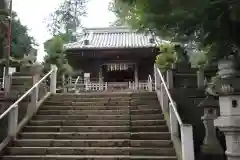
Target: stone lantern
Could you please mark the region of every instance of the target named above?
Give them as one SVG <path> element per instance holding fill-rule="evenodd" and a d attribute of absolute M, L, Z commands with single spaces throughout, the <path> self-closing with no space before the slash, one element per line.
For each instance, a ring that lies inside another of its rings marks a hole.
<path fill-rule="evenodd" d="M 229 160 L 240 160 L 240 83 L 240 79 L 239 72 L 234 65 L 233 60 L 229 59 L 229 60 L 220 61 L 219 66 L 219 74 L 221 78 L 219 82 L 216 85 L 216 89 L 219 95 L 220 115 L 214 122 L 214 125 L 218 127 L 224 133 L 226 141 L 226 147 L 227 149 L 225 153 L 228 159 Z"/>
<path fill-rule="evenodd" d="M 215 97 L 211 96 L 207 96 L 202 102 L 199 106 L 204 108 L 204 114 L 202 117 L 203 122 L 205 127 L 205 134 L 204 143 L 201 147 L 201 148 L 203 155 L 203 159 L 206 160 L 214 159 L 218 158 L 218 160 L 220 160 L 224 159 L 224 152 L 216 135 L 216 129 L 214 125 L 214 121 L 217 117 L 217 109 L 219 106 L 218 101 Z"/>

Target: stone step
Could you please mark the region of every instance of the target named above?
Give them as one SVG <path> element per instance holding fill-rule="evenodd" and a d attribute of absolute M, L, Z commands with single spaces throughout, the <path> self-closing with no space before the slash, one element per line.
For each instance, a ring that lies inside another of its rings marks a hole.
<path fill-rule="evenodd" d="M 63 106 L 67 105 L 76 106 L 109 106 L 118 105 L 116 106 L 122 105 L 126 106 L 139 105 L 145 105 L 143 104 L 152 105 L 159 105 L 159 102 L 155 100 L 149 101 L 143 101 L 145 100 L 139 101 L 141 100 L 137 101 L 101 101 L 97 102 L 91 101 L 78 101 L 76 102 L 67 100 L 65 101 L 50 101 L 48 100 L 44 102 L 44 105 L 52 105 Z"/>
<path fill-rule="evenodd" d="M 126 132 L 130 131 L 130 127 L 128 126 L 25 126 L 23 130 L 23 132 Z"/>
<path fill-rule="evenodd" d="M 13 73 L 13 77 L 31 77 L 32 75 L 32 73 L 23 71 L 19 71 L 21 72 L 15 72 Z"/>
<path fill-rule="evenodd" d="M 12 84 L 11 87 L 11 89 L 16 89 L 14 90 L 20 89 L 18 90 L 22 89 L 20 90 L 25 89 L 29 89 L 34 85 L 30 84 L 19 84 L 15 85 L 17 84 Z"/>
<path fill-rule="evenodd" d="M 171 138 L 170 133 L 168 132 L 138 132 L 134 133 L 131 133 L 131 139 L 136 140 L 170 140 Z"/>
<path fill-rule="evenodd" d="M 130 121 L 128 120 L 110 120 L 112 121 L 106 120 L 97 120 L 99 121 L 93 120 L 31 120 L 29 123 L 29 125 L 40 126 L 52 126 L 56 125 L 63 126 L 107 126 L 120 126 L 129 125 L 130 123 Z"/>
<path fill-rule="evenodd" d="M 43 139 L 18 139 L 20 140 L 15 140 L 12 144 L 17 147 L 129 147 L 127 146 L 136 147 L 145 147 L 158 148 L 162 147 L 167 148 L 173 147 L 171 140 L 139 140 L 119 139 L 114 139 L 108 140 L 110 139 L 96 140 L 63 140 Z"/>
<path fill-rule="evenodd" d="M 174 95 L 174 94 L 179 95 L 183 95 L 187 98 L 192 98 L 201 97 L 205 97 L 206 95 L 205 96 L 205 91 L 204 89 L 190 88 L 173 88 L 175 89 L 171 89 L 171 94 Z"/>
<path fill-rule="evenodd" d="M 130 118 L 130 116 L 128 115 L 37 115 L 32 118 L 34 120 L 129 120 Z M 154 117 L 158 117 L 160 116 L 156 116 Z"/>
<path fill-rule="evenodd" d="M 131 159 L 136 160 L 177 160 L 177 157 L 175 156 L 136 156 L 124 155 L 126 156 L 120 155 L 114 155 L 108 156 L 104 155 L 99 156 L 89 155 L 73 155 L 75 156 L 67 155 L 13 155 L 9 156 L 5 156 L 4 155 L 3 160 L 133 160 Z"/>
<path fill-rule="evenodd" d="M 91 92 L 89 93 L 81 93 L 77 94 L 73 93 L 58 93 L 53 96 L 56 97 L 64 97 L 68 98 L 66 97 L 75 98 L 82 98 L 87 97 L 87 98 L 104 97 L 150 97 L 148 96 L 152 97 L 156 97 L 156 93 L 154 92 L 143 92 L 139 93 L 141 92 L 136 93 L 132 92 L 97 92 L 93 93 L 95 92 Z"/>
<path fill-rule="evenodd" d="M 37 113 L 40 115 L 93 115 L 97 114 L 99 115 L 103 114 L 108 115 L 117 115 L 130 114 L 130 111 L 132 115 L 143 114 L 147 114 L 162 113 L 161 110 L 157 109 L 153 109 L 135 110 L 131 110 L 124 109 L 126 110 L 41 110 Z"/>
<path fill-rule="evenodd" d="M 135 110 L 131 109 L 130 111 L 131 115 L 141 115 L 144 114 L 142 115 L 153 114 L 161 114 L 162 113 L 161 109 L 153 109 L 149 108 L 151 109 L 143 109 Z"/>
<path fill-rule="evenodd" d="M 62 132 L 64 133 L 56 132 L 23 132 L 19 134 L 19 138 L 26 139 L 64 139 L 99 139 L 129 139 L 131 134 L 129 133 L 131 132 Z"/>
<path fill-rule="evenodd" d="M 170 140 L 130 140 L 130 146 L 133 147 L 143 147 L 156 148 L 160 148 L 165 147 L 163 148 L 173 147 L 172 141 Z"/>
<path fill-rule="evenodd" d="M 130 137 L 134 140 L 170 140 L 171 138 L 170 133 L 168 132 L 140 132 L 136 133 L 124 132 L 23 132 L 19 134 L 19 138 L 26 139 L 129 139 Z"/>
<path fill-rule="evenodd" d="M 8 149 L 7 147 L 7 152 L 11 155 L 48 155 L 46 154 L 55 155 L 80 155 L 78 154 L 85 155 L 146 155 L 150 155 L 171 156 L 175 156 L 175 152 L 173 148 L 150 148 L 130 147 L 9 147 Z"/>
<path fill-rule="evenodd" d="M 143 115 L 145 114 L 139 115 L 126 115 L 128 114 L 120 115 L 97 115 L 99 114 L 91 115 L 56 115 L 37 115 L 33 117 L 33 120 L 131 120 L 149 120 L 160 119 L 164 119 L 164 115 L 163 114 L 159 114 L 155 113 L 157 114 L 151 114 Z"/>
<path fill-rule="evenodd" d="M 132 126 L 147 126 L 156 125 L 154 126 L 159 125 L 166 125 L 166 124 L 165 120 L 161 119 L 153 119 L 155 120 L 151 119 L 153 120 L 132 120 L 131 123 Z"/>
<path fill-rule="evenodd" d="M 23 78 L 25 79 L 21 78 L 22 79 L 16 78 L 18 79 L 12 79 L 12 80 L 11 84 L 14 85 L 25 85 L 23 84 L 32 85 L 33 84 L 33 80 L 28 78 Z"/>
<path fill-rule="evenodd" d="M 152 96 L 138 97 L 97 97 L 93 98 L 89 97 L 83 97 L 79 98 L 73 97 L 57 97 L 53 96 L 47 99 L 50 101 L 67 100 L 76 101 L 74 102 L 79 101 L 83 101 L 87 102 L 92 101 L 116 101 L 123 100 L 127 101 L 132 100 L 157 100 L 157 97 L 156 96 Z"/>
<path fill-rule="evenodd" d="M 166 125 L 161 125 L 163 126 L 131 126 L 131 132 L 168 132 L 168 129 Z"/>
<path fill-rule="evenodd" d="M 157 109 L 161 108 L 159 104 L 155 105 L 144 105 L 128 106 L 124 105 L 120 106 L 115 105 L 113 106 L 98 106 L 100 105 L 92 106 L 70 106 L 72 105 L 66 106 L 50 105 L 45 105 L 40 108 L 42 110 L 130 110 L 128 109 L 134 110 L 151 109 Z"/>
<path fill-rule="evenodd" d="M 157 119 L 164 120 L 164 115 L 160 113 L 156 113 L 154 114 L 147 114 L 143 115 L 145 114 L 137 115 L 130 115 L 132 121 L 133 120 L 153 120 Z"/>
<path fill-rule="evenodd" d="M 130 104 L 130 102 L 128 101 L 118 101 L 112 102 L 114 101 L 109 102 L 105 101 L 104 103 L 104 101 L 98 102 L 82 102 L 78 101 L 80 102 L 66 101 L 46 101 L 45 100 L 44 105 L 51 105 L 66 106 L 70 105 L 71 106 L 94 106 L 99 105 L 97 106 L 102 106 L 117 105 L 117 106 L 122 105 L 129 106 Z"/>
<path fill-rule="evenodd" d="M 114 139 L 108 140 L 110 139 L 96 140 L 62 140 L 44 139 L 21 139 L 13 142 L 13 145 L 17 147 L 126 147 L 130 146 L 130 141 L 127 139 Z M 163 142 L 163 146 L 168 146 L 167 144 Z M 164 145 L 165 144 L 167 145 Z"/>
<path fill-rule="evenodd" d="M 167 132 L 168 130 L 168 128 L 164 125 L 162 126 L 131 126 L 133 127 L 127 126 L 26 126 L 23 128 L 23 132 L 126 132 L 130 131 L 135 132 Z"/>
<path fill-rule="evenodd" d="M 52 126 L 56 125 L 61 126 L 107 126 L 119 126 L 129 125 L 130 123 L 130 121 L 128 120 L 110 120 L 112 121 L 106 120 L 97 120 L 99 121 L 91 120 L 31 120 L 29 123 L 29 125 L 38 126 Z M 132 126 L 142 126 L 159 125 L 164 125 L 166 124 L 164 120 L 133 120 L 131 123 Z"/>
<path fill-rule="evenodd" d="M 130 111 L 128 110 L 41 110 L 37 113 L 40 115 L 102 115 L 100 114 L 109 115 L 118 115 L 129 114 Z"/>

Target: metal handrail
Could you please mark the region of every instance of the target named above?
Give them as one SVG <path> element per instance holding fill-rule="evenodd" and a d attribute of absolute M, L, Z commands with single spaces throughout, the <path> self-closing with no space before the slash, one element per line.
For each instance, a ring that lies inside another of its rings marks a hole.
<path fill-rule="evenodd" d="M 171 106 L 173 111 L 180 126 L 184 125 L 183 124 L 182 119 L 181 121 L 180 115 L 179 115 L 175 104 L 171 96 L 168 88 L 166 84 L 162 74 L 159 68 L 155 68 L 157 69 L 157 73 L 159 74 L 160 78 L 165 90 L 171 105 L 169 106 Z"/>
<path fill-rule="evenodd" d="M 13 108 L 17 107 L 20 102 L 25 98 L 26 98 L 26 96 L 30 93 L 43 81 L 55 70 L 53 69 L 47 73 L 44 77 L 35 84 L 16 101 L 2 114 L 0 116 L 0 120 L 10 112 Z"/>

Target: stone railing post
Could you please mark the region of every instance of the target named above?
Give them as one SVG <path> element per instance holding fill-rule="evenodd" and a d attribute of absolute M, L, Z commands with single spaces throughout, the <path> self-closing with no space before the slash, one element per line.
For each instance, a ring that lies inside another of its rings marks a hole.
<path fill-rule="evenodd" d="M 57 66 L 55 65 L 51 65 L 51 69 L 55 70 L 53 71 L 50 77 L 50 92 L 54 94 L 56 93 L 57 79 Z"/>
<path fill-rule="evenodd" d="M 161 104 L 162 110 L 165 115 L 166 112 L 170 112 L 168 110 L 169 105 L 168 107 L 169 103 L 169 102 L 167 94 L 163 84 L 161 84 Z"/>
<path fill-rule="evenodd" d="M 181 129 L 181 136 L 182 156 L 182 160 L 194 160 L 194 153 L 193 136 L 193 130 L 192 126 L 187 124 L 183 124 L 181 127 L 180 125 Z"/>
<path fill-rule="evenodd" d="M 5 97 L 8 96 L 9 93 L 11 88 L 11 75 L 9 74 L 5 75 L 4 76 L 4 83 L 3 81 L 4 85 L 4 95 Z"/>
<path fill-rule="evenodd" d="M 29 115 L 34 112 L 35 112 L 37 108 L 37 104 L 39 96 L 39 86 L 38 86 L 34 88 L 31 94 L 31 102 L 29 106 L 28 105 L 28 109 L 27 114 Z M 40 74 L 37 74 L 33 75 L 32 80 L 33 78 L 33 85 L 37 83 L 40 79 Z"/>
<path fill-rule="evenodd" d="M 178 135 L 178 122 L 175 114 L 172 108 L 172 104 L 170 102 L 169 104 L 169 111 L 170 125 L 170 129 L 172 140 L 174 140 L 174 138 L 173 137 Z M 176 106 L 176 103 L 173 104 Z"/>
<path fill-rule="evenodd" d="M 174 87 L 173 78 L 173 71 L 174 70 L 170 69 L 168 70 L 167 71 L 166 76 L 166 80 L 167 86 L 170 90 L 171 89 Z"/>
<path fill-rule="evenodd" d="M 13 138 L 17 137 L 16 136 L 18 123 L 18 105 L 17 105 L 13 108 L 12 108 L 11 112 L 10 110 L 8 117 L 9 115 L 8 124 L 8 135 Z"/>
<path fill-rule="evenodd" d="M 158 66 L 157 68 L 157 64 L 154 64 L 154 71 L 155 85 L 155 91 L 159 90 L 161 86 L 159 85 L 161 85 L 161 81 L 157 71 Z"/>
<path fill-rule="evenodd" d="M 108 88 L 108 84 L 109 83 L 105 82 L 105 89 L 107 92 Z"/>
<path fill-rule="evenodd" d="M 153 86 L 152 88 L 153 84 L 152 86 L 152 81 L 148 80 L 148 91 L 151 92 L 153 91 Z"/>
<path fill-rule="evenodd" d="M 197 73 L 197 82 L 198 88 L 204 88 L 204 71 L 202 70 L 198 70 Z"/>

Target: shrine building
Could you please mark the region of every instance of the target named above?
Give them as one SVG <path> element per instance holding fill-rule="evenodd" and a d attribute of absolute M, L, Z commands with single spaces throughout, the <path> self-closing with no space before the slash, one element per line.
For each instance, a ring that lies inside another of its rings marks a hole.
<path fill-rule="evenodd" d="M 160 39 L 155 37 L 149 33 L 141 32 L 124 27 L 109 27 L 105 28 L 85 28 L 83 34 L 79 35 L 77 42 L 70 43 L 65 45 L 65 52 L 67 56 L 69 63 L 73 68 L 75 70 L 82 70 L 86 74 L 90 75 L 90 81 L 95 82 L 100 82 L 102 83 L 107 82 L 112 83 L 110 82 L 120 83 L 133 82 L 136 84 L 147 81 L 149 74 L 152 75 L 153 73 L 153 68 L 156 57 L 159 54 L 157 44 L 162 42 Z"/>

